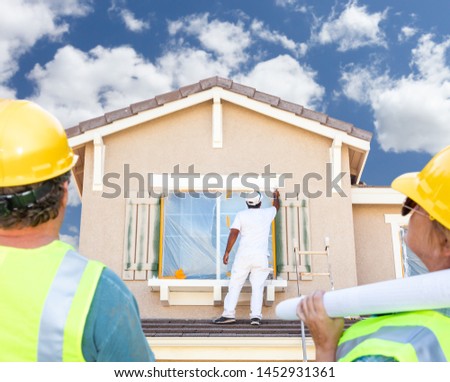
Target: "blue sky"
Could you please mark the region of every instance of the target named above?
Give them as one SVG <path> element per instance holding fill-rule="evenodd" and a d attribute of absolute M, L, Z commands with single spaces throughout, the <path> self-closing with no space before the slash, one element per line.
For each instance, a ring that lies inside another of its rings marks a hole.
<path fill-rule="evenodd" d="M 322 112 L 374 133 L 369 158 L 361 180 L 371 185 L 389 185 L 394 177 L 404 172 L 419 170 L 434 153 L 450 143 L 450 2 L 437 0 L 358 1 L 298 0 L 151 0 L 2 0 L 0 6 L 0 98 L 30 98 L 54 113 L 67 128 L 79 122 L 215 75 L 221 76 Z M 72 192 L 63 236 L 76 242 L 80 205 L 76 193 Z"/>

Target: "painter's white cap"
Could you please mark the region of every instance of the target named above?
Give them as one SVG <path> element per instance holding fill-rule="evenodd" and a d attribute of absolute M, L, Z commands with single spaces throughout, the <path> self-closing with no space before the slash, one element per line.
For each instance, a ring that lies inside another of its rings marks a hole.
<path fill-rule="evenodd" d="M 251 206 L 255 206 L 259 204 L 261 202 L 262 198 L 262 196 L 260 192 L 258 191 L 250 193 L 246 196 L 246 203 Z"/>

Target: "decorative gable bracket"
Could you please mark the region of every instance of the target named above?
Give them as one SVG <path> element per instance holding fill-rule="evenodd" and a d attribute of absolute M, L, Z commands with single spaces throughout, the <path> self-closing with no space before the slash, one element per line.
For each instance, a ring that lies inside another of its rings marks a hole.
<path fill-rule="evenodd" d="M 105 150 L 105 146 L 101 135 L 96 135 L 93 140 L 94 149 L 93 172 L 93 191 L 103 191 L 103 182 L 104 168 Z"/>
<path fill-rule="evenodd" d="M 216 95 L 213 98 L 212 122 L 212 148 L 222 148 L 223 142 L 223 129 L 222 106 L 220 96 Z"/>

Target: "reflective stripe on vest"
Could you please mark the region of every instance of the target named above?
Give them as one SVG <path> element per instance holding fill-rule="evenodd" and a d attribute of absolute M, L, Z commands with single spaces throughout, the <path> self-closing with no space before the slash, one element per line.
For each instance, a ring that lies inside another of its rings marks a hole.
<path fill-rule="evenodd" d="M 0 246 L 0 362 L 65 361 L 85 362 L 82 346 L 85 325 L 100 277 L 105 266 L 97 261 L 87 260 L 75 252 L 71 246 L 56 239 L 51 243 L 43 247 L 27 249 Z"/>
<path fill-rule="evenodd" d="M 353 361 L 361 357 L 376 355 L 394 358 L 402 362 L 412 362 L 416 361 L 427 362 L 444 362 L 450 359 L 450 317 L 444 315 L 437 311 L 425 310 L 378 316 L 365 319 L 356 323 L 344 332 L 339 342 L 336 355 L 339 361 Z"/>
<path fill-rule="evenodd" d="M 37 360 L 45 362 L 58 361 L 63 361 L 64 330 L 66 322 L 72 302 L 84 271 L 89 261 L 82 257 L 75 252 L 70 250 L 65 255 L 58 269 L 47 296 L 41 318 L 39 330 L 38 345 L 38 353 Z"/>
<path fill-rule="evenodd" d="M 342 359 L 352 350 L 366 340 L 375 338 L 381 340 L 390 341 L 394 343 L 405 344 L 410 344 L 415 350 L 417 356 L 417 360 L 421 362 L 446 362 L 447 360 L 435 335 L 430 329 L 422 326 L 407 326 L 403 327 L 393 326 L 387 326 L 381 328 L 376 332 L 347 341 L 338 346 L 337 353 L 337 359 Z M 375 350 L 373 354 L 378 354 Z"/>

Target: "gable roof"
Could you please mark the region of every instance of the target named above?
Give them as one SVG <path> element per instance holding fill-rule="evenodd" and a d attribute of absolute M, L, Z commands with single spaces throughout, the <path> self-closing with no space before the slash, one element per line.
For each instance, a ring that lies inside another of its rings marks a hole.
<path fill-rule="evenodd" d="M 168 114 L 211 100 L 222 99 L 259 113 L 326 137 L 334 141 L 337 137 L 337 145 L 344 143 L 350 147 L 350 171 L 353 184 L 358 182 L 365 164 L 370 147 L 372 133 L 356 127 L 352 124 L 331 117 L 326 114 L 306 108 L 301 105 L 286 101 L 276 96 L 258 91 L 254 88 L 237 83 L 231 80 L 215 76 L 198 82 L 119 109 L 108 112 L 100 116 L 82 122 L 65 130 L 70 144 L 81 159 L 77 163 L 73 171 L 76 183 L 80 192 L 83 188 L 84 166 L 84 153 L 86 143 L 97 141 L 103 137 Z"/>
<path fill-rule="evenodd" d="M 333 118 L 323 113 L 308 109 L 298 104 L 283 100 L 279 97 L 258 91 L 254 88 L 237 83 L 229 79 L 222 78 L 217 76 L 202 80 L 197 83 L 182 87 L 176 90 L 156 96 L 153 98 L 132 104 L 126 107 L 108 112 L 103 115 L 81 122 L 77 125 L 65 130 L 69 139 L 83 134 L 91 130 L 108 125 L 116 121 L 127 118 L 142 112 L 158 108 L 164 105 L 216 87 L 217 87 L 245 96 L 249 98 L 269 105 L 275 108 L 292 113 L 300 117 L 315 121 L 325 126 L 342 131 L 351 136 L 370 142 L 372 136 L 371 132 L 357 128 L 352 124 Z"/>

